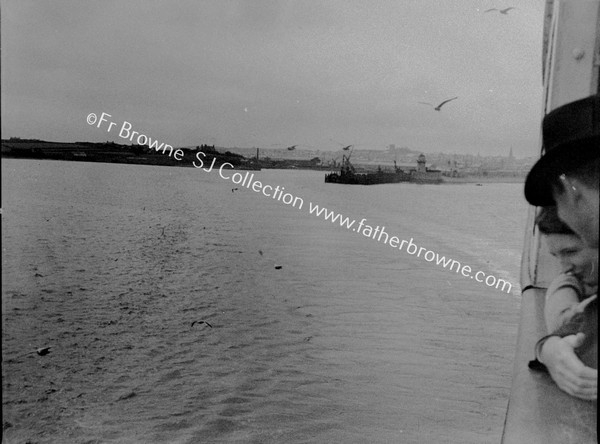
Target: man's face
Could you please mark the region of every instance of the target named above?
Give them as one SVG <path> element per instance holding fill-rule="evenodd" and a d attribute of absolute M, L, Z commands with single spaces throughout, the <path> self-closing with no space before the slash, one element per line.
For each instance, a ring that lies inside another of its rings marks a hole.
<path fill-rule="evenodd" d="M 593 198 L 592 193 L 589 189 L 584 190 L 584 185 L 578 184 L 579 190 L 576 189 L 571 182 L 567 181 L 564 185 L 564 192 L 553 191 L 553 194 L 556 205 L 559 218 L 565 222 L 588 246 L 597 249 L 599 241 L 597 210 L 588 199 Z M 596 191 L 595 198 L 597 200 L 598 196 Z"/>
<path fill-rule="evenodd" d="M 598 254 L 598 250 L 587 247 L 584 244 L 576 235 L 570 234 L 550 234 L 545 236 L 550 253 L 560 261 L 562 272 L 568 272 L 575 276 L 581 282 L 592 287 L 597 285 L 598 275 L 598 266 L 597 262 Z"/>

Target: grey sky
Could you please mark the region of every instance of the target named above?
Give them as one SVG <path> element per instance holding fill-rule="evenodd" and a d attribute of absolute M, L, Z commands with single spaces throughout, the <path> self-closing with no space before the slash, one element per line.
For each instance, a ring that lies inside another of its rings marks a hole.
<path fill-rule="evenodd" d="M 267 148 L 294 144 L 328 150 L 340 149 L 340 144 L 353 144 L 361 148 L 384 149 L 389 143 L 427 152 L 477 153 L 506 155 L 511 146 L 516 156 L 534 155 L 538 150 L 539 124 L 541 113 L 541 48 L 544 1 L 536 0 L 510 2 L 499 0 L 388 0 L 367 1 L 325 0 L 85 1 L 2 0 L 2 137 L 38 138 L 57 141 L 124 141 L 113 128 L 112 132 L 86 124 L 87 114 L 107 112 L 118 125 L 127 119 L 137 131 L 175 146 L 214 143 L 220 146 L 259 146 Z M 437 103 L 454 96 L 460 97 L 437 112 L 419 101 Z M 507 16 L 484 10 L 516 6 Z"/>

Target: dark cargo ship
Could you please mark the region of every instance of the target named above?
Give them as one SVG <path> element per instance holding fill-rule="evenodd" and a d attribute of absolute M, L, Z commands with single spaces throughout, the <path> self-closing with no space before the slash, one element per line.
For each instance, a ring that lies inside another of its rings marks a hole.
<path fill-rule="evenodd" d="M 441 171 L 426 168 L 426 157 L 422 154 L 418 157 L 417 164 L 417 168 L 406 170 L 399 168 L 395 163 L 393 172 L 383 171 L 380 166 L 376 172 L 372 173 L 357 173 L 350 161 L 350 156 L 344 156 L 339 173 L 335 172 L 325 175 L 325 182 L 328 183 L 368 185 L 406 182 L 413 183 L 417 183 L 438 184 L 442 182 Z"/>

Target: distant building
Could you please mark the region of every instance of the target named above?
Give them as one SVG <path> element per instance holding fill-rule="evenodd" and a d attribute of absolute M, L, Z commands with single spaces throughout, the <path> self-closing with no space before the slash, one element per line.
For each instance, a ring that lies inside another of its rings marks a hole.
<path fill-rule="evenodd" d="M 421 153 L 418 157 L 417 160 L 417 172 L 425 172 L 427 171 L 426 166 L 426 159 L 425 155 Z"/>
<path fill-rule="evenodd" d="M 417 159 L 417 169 L 410 172 L 411 181 L 419 183 L 433 183 L 441 181 L 441 170 L 433 169 L 427 169 L 426 164 L 426 157 L 422 152 Z"/>

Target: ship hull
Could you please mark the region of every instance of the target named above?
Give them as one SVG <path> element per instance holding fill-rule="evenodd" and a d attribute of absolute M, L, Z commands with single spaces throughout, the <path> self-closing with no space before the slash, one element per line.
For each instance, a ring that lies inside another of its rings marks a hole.
<path fill-rule="evenodd" d="M 325 183 L 332 183 L 356 185 L 370 185 L 396 183 L 438 184 L 443 182 L 441 175 L 436 172 L 414 174 L 410 174 L 399 171 L 395 173 L 386 173 L 382 172 L 374 173 L 330 173 L 325 176 Z"/>

